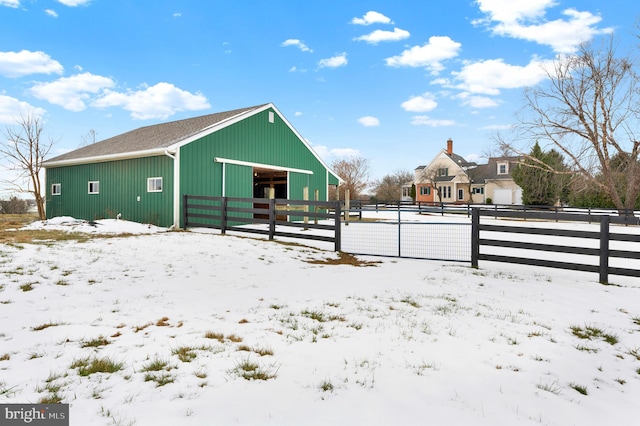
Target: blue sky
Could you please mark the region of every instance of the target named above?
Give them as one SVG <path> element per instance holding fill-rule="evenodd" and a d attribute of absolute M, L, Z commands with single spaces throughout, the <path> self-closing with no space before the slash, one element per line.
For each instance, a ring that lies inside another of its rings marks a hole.
<path fill-rule="evenodd" d="M 369 159 L 372 179 L 427 163 L 452 137 L 456 153 L 473 160 L 492 150 L 495 131 L 509 127 L 522 103 L 522 89 L 544 80 L 540 65 L 562 54 L 571 53 L 579 43 L 615 33 L 622 51 L 630 51 L 637 41 L 633 35 L 640 10 L 634 11 L 629 0 L 451 0 L 446 2 L 418 0 L 378 1 L 254 0 L 233 1 L 169 0 L 0 0 L 0 128 L 5 129 L 21 111 L 30 110 L 43 117 L 47 137 L 56 141 L 53 155 L 79 147 L 90 130 L 94 130 L 98 141 L 142 126 L 265 103 L 272 102 L 328 163 L 351 154 Z"/>

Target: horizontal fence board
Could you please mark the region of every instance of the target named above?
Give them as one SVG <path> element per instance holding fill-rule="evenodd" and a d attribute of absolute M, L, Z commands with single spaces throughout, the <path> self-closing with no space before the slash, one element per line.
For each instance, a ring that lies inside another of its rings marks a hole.
<path fill-rule="evenodd" d="M 489 239 L 480 239 L 480 246 L 488 246 L 505 248 L 512 248 L 529 250 L 562 253 L 578 254 L 595 256 L 599 256 L 599 249 L 594 248 L 590 248 L 570 246 L 565 246 L 523 242 L 517 241 L 493 240 Z"/>
<path fill-rule="evenodd" d="M 543 235 L 552 236 L 573 237 L 577 238 L 598 239 L 600 238 L 600 232 L 572 230 L 528 227 L 485 224 L 481 224 L 479 228 L 480 231 L 501 232 L 512 234 Z"/>
<path fill-rule="evenodd" d="M 575 263 L 555 261 L 517 257 L 486 254 L 480 254 L 478 259 L 482 260 L 505 263 L 509 263 L 534 266 L 540 266 L 560 269 L 575 270 L 587 272 L 598 272 L 600 268 L 596 265 L 591 265 Z"/>

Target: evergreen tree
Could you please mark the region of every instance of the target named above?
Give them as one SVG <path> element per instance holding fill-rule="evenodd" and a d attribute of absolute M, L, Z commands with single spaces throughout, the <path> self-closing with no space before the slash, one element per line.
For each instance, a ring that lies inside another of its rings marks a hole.
<path fill-rule="evenodd" d="M 570 176 L 568 167 L 567 167 L 561 154 L 553 149 L 547 152 L 543 151 L 536 141 L 531 151 L 512 173 L 513 180 L 522 188 L 522 200 L 524 204 L 531 205 L 553 205 L 559 202 L 563 203 L 568 201 L 570 189 Z"/>

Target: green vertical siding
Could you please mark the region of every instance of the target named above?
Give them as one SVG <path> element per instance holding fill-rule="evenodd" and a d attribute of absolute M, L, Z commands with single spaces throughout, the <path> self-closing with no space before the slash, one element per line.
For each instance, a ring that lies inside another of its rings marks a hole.
<path fill-rule="evenodd" d="M 88 220 L 107 218 L 115 218 L 119 213 L 122 219 L 144 223 L 151 223 L 163 226 L 171 226 L 173 222 L 173 160 L 165 155 L 144 158 L 71 166 L 50 168 L 46 170 L 47 192 L 47 217 L 68 216 Z M 151 177 L 163 177 L 163 192 L 147 192 L 147 179 Z M 88 194 L 88 181 L 100 181 L 100 194 Z M 53 183 L 61 183 L 61 195 L 53 196 L 50 190 Z"/>
<path fill-rule="evenodd" d="M 307 147 L 276 113 L 274 123 L 268 122 L 269 110 L 266 110 L 242 121 L 208 135 L 181 148 L 180 156 L 181 166 L 181 190 L 182 194 L 205 195 L 221 195 L 222 165 L 214 162 L 214 157 L 313 171 L 309 177 L 310 194 L 317 188 L 320 193 L 320 199 L 325 201 L 327 194 L 327 182 L 326 169 Z M 227 170 L 226 196 L 251 196 L 251 186 L 247 187 L 248 182 L 244 180 L 229 182 L 229 170 Z M 302 187 L 307 185 L 306 179 L 295 179 L 290 184 L 289 193 L 292 198 L 302 199 Z"/>

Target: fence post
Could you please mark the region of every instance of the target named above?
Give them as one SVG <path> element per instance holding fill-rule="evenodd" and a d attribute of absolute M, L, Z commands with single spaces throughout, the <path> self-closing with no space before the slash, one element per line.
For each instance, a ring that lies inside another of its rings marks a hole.
<path fill-rule="evenodd" d="M 609 254 L 609 249 L 610 217 L 607 215 L 601 217 L 600 228 L 600 249 L 599 272 L 599 282 L 602 284 L 608 284 Z"/>
<path fill-rule="evenodd" d="M 316 205 L 315 204 L 313 209 L 314 215 L 314 224 L 318 225 L 318 220 L 317 213 L 318 209 Z M 314 200 L 316 203 L 319 199 L 319 191 L 317 188 L 314 192 Z"/>
<path fill-rule="evenodd" d="M 222 213 L 221 226 L 221 232 L 222 234 L 226 234 L 227 222 L 227 214 L 228 216 L 227 206 L 228 202 L 227 201 L 227 197 L 222 197 L 222 202 L 221 209 L 222 207 L 221 215 Z"/>
<path fill-rule="evenodd" d="M 334 211 L 334 216 L 335 236 L 334 240 L 335 246 L 335 251 L 337 252 L 341 251 L 341 218 L 340 209 L 341 205 L 339 201 L 336 201 Z"/>
<path fill-rule="evenodd" d="M 183 197 L 183 210 L 184 226 L 185 230 L 188 226 L 188 195 L 185 194 Z"/>
<path fill-rule="evenodd" d="M 401 241 L 402 243 L 401 236 L 401 213 L 400 204 L 398 204 L 398 257 L 401 257 Z"/>
<path fill-rule="evenodd" d="M 345 226 L 348 226 L 349 224 L 350 203 L 350 192 L 348 188 L 346 188 L 345 191 Z"/>
<path fill-rule="evenodd" d="M 269 240 L 273 240 L 275 235 L 276 221 L 276 216 L 275 212 L 276 206 L 276 202 L 275 198 L 270 198 L 269 201 Z"/>
<path fill-rule="evenodd" d="M 304 228 L 303 228 L 305 231 L 309 229 L 308 226 L 309 219 L 308 215 L 309 209 L 309 205 L 308 203 L 303 206 L 304 216 L 303 218 Z M 303 189 L 303 200 L 308 202 L 309 200 L 309 189 L 306 185 Z"/>
<path fill-rule="evenodd" d="M 479 224 L 480 219 L 479 208 L 473 208 L 471 216 L 472 222 L 472 226 L 471 233 L 472 231 L 471 240 L 471 264 L 472 268 L 478 269 L 479 253 Z"/>

